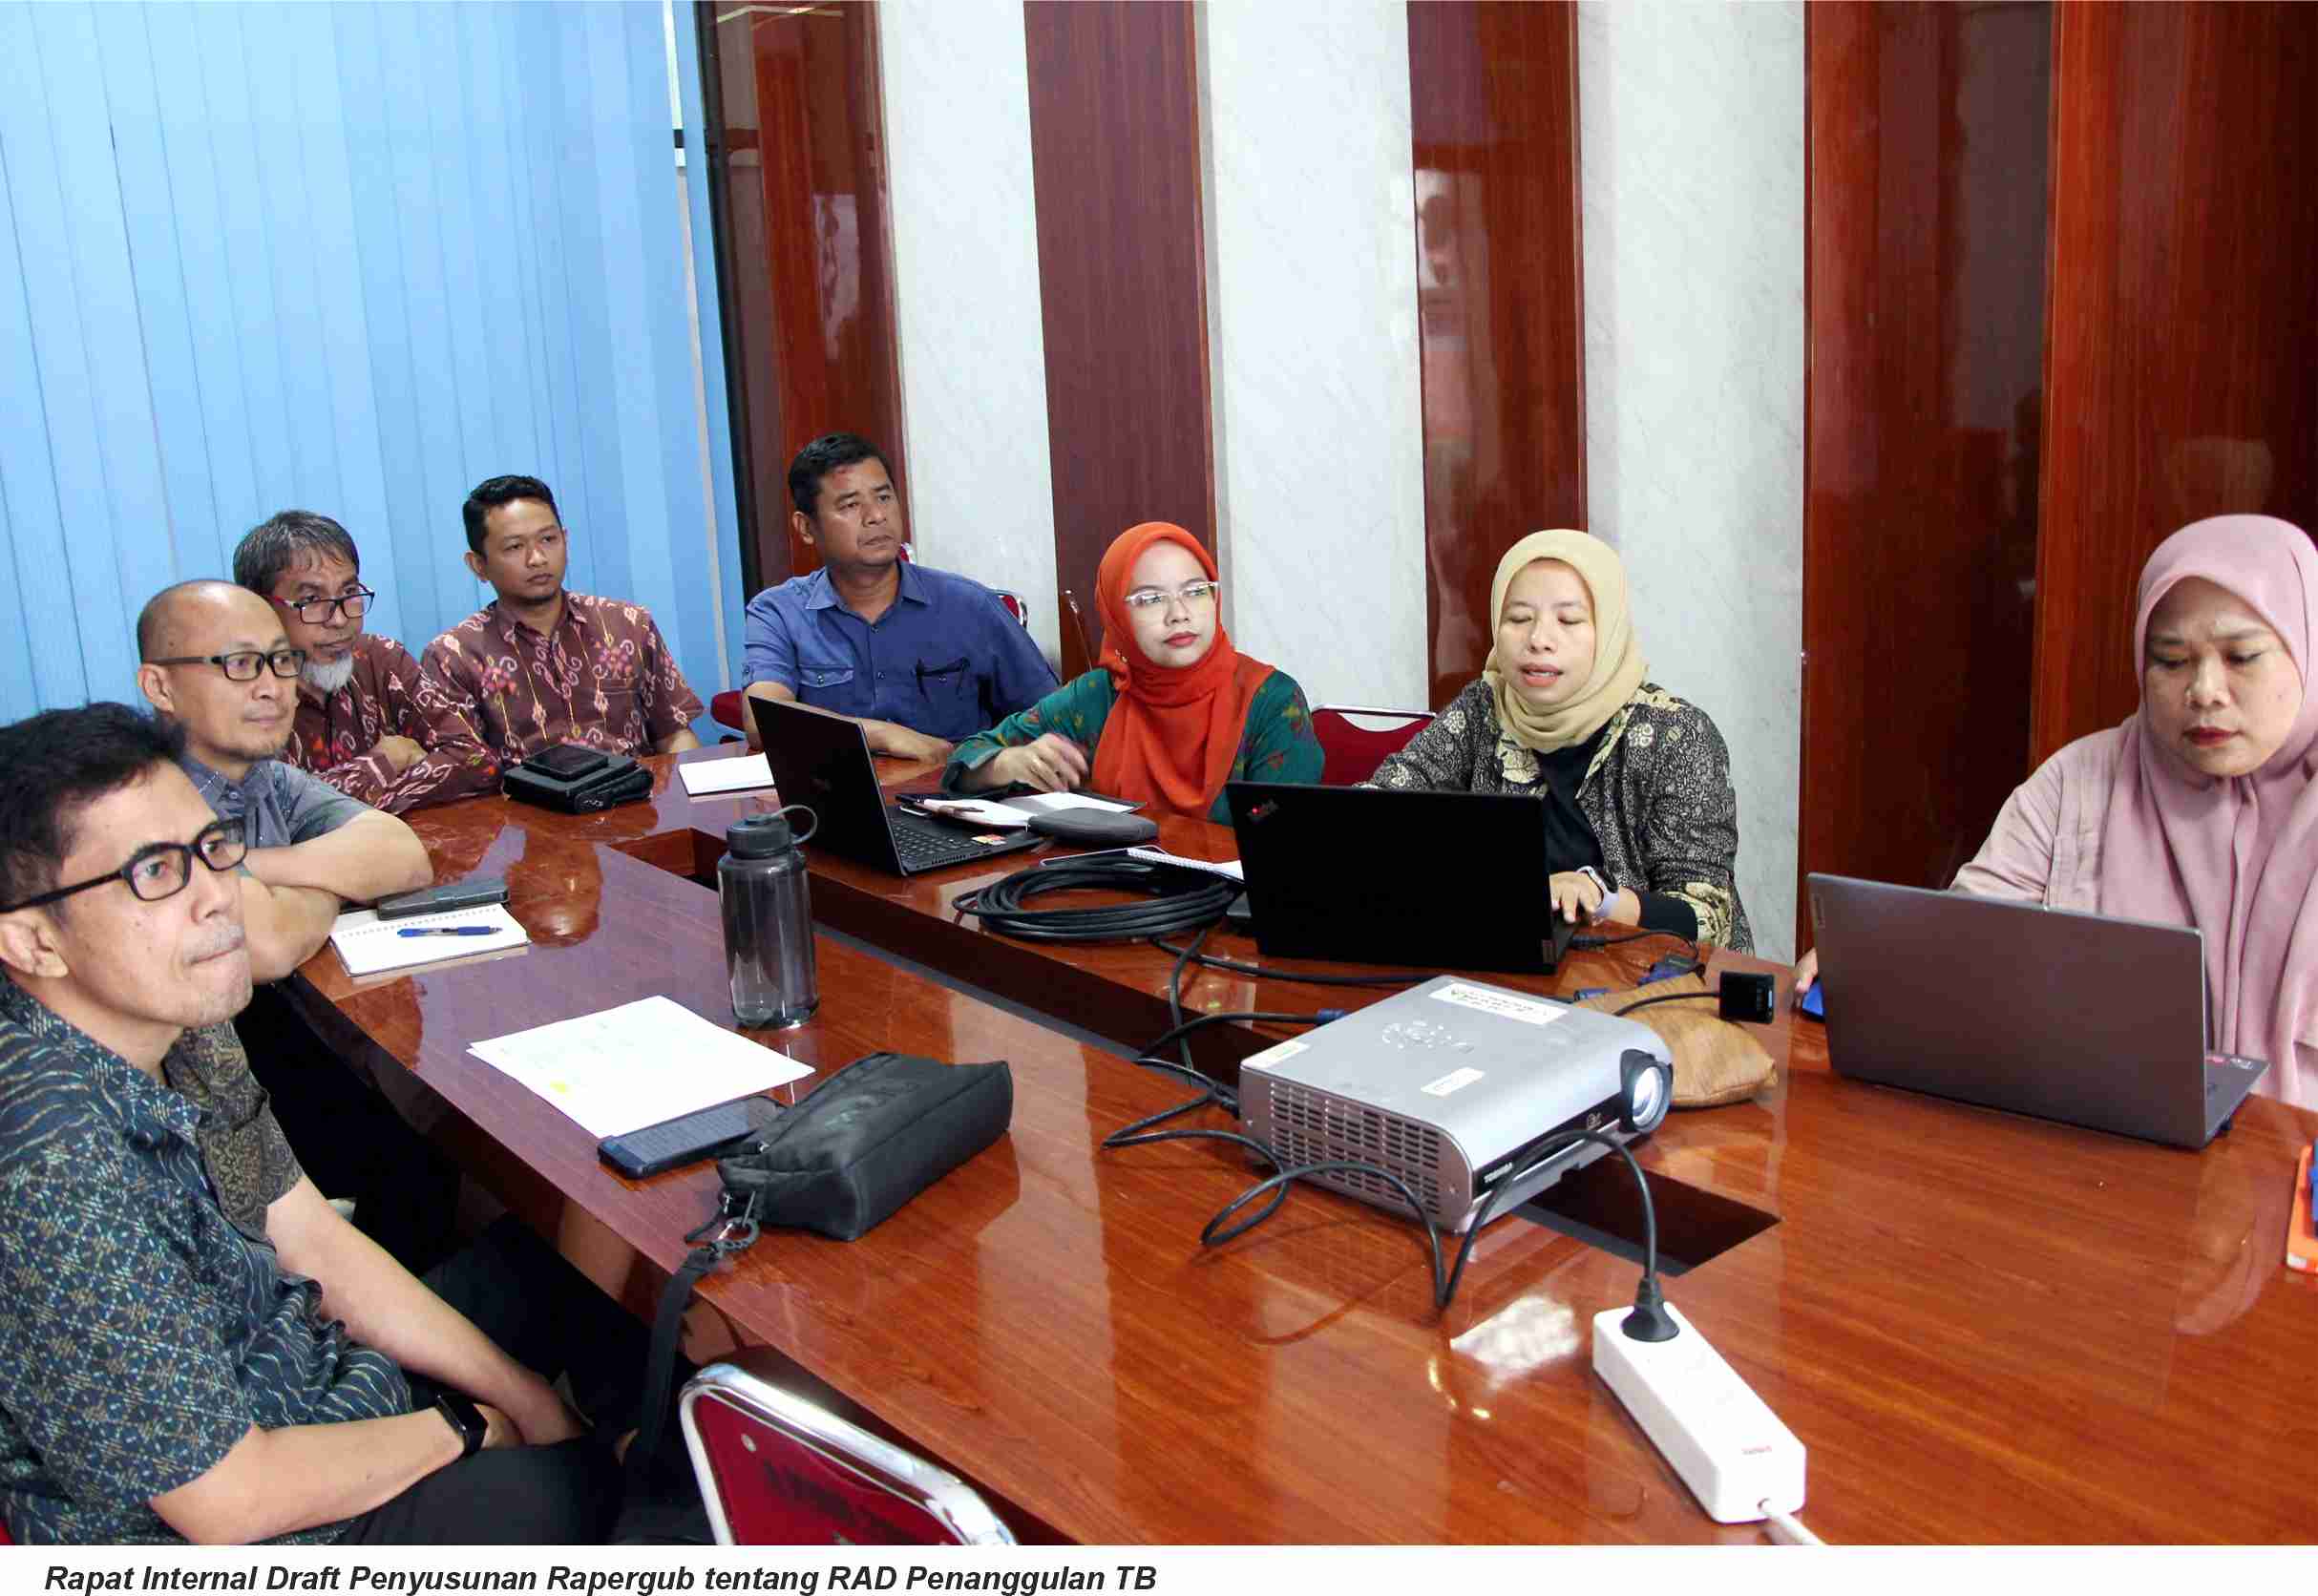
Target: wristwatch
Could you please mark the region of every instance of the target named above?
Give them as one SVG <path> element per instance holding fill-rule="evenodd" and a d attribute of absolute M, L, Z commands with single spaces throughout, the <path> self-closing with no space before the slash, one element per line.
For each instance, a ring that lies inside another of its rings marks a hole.
<path fill-rule="evenodd" d="M 488 1434 L 488 1424 L 475 1403 L 461 1394 L 445 1390 L 437 1397 L 434 1407 L 462 1441 L 462 1459 L 473 1456 L 482 1448 Z"/>
<path fill-rule="evenodd" d="M 1596 886 L 1601 894 L 1591 915 L 1591 923 L 1597 924 L 1607 917 L 1614 890 L 1600 871 L 1591 865 L 1582 865 L 1574 872 L 1585 876 Z"/>

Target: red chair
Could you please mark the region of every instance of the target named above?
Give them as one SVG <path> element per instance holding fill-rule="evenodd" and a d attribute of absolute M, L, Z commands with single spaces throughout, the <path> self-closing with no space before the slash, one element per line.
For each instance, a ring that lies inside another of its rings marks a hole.
<path fill-rule="evenodd" d="M 743 691 L 734 690 L 714 693 L 710 704 L 710 716 L 718 724 L 745 735 L 748 727 L 748 718 Z"/>
<path fill-rule="evenodd" d="M 1324 752 L 1322 785 L 1352 785 L 1368 779 L 1387 757 L 1398 751 L 1435 718 L 1433 712 L 1372 708 L 1360 706 L 1326 705 L 1312 710 L 1312 725 Z"/>
<path fill-rule="evenodd" d="M 979 1494 L 955 1476 L 733 1363 L 714 1363 L 685 1384 L 679 1414 L 705 1503 L 719 1544 L 1013 1544 L 1017 1538 Z"/>
<path fill-rule="evenodd" d="M 1018 595 L 1008 590 L 993 590 L 1019 624 L 1027 630 L 1029 625 L 1026 602 Z"/>

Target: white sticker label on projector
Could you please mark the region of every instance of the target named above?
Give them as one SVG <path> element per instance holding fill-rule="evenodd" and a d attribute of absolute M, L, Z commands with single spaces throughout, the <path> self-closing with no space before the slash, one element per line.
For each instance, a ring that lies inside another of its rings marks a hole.
<path fill-rule="evenodd" d="M 1536 1025 L 1551 1024 L 1570 1011 L 1566 1006 L 1522 997 L 1511 993 L 1462 983 L 1453 983 L 1430 995 L 1437 999 Z"/>
<path fill-rule="evenodd" d="M 1424 1093 L 1438 1097 L 1445 1097 L 1484 1078 L 1485 1072 L 1470 1068 L 1464 1068 L 1443 1077 L 1420 1088 Z"/>
<path fill-rule="evenodd" d="M 1241 1068 L 1265 1068 L 1282 1062 L 1308 1049 L 1310 1044 L 1304 1040 L 1290 1040 L 1278 1043 L 1272 1047 L 1242 1060 Z"/>

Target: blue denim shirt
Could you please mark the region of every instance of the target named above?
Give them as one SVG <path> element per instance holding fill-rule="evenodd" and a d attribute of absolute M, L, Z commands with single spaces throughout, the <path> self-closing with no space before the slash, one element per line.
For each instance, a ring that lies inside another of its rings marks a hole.
<path fill-rule="evenodd" d="M 1027 707 L 1059 684 L 1026 631 L 993 591 L 967 578 L 910 562 L 899 565 L 899 590 L 894 604 L 872 625 L 840 602 L 826 571 L 817 571 L 763 591 L 747 607 L 744 682 L 773 682 L 787 687 L 805 704 L 852 716 L 888 721 L 954 743 Z"/>
<path fill-rule="evenodd" d="M 384 1354 L 355 1345 L 324 1311 L 318 1285 L 283 1268 L 264 1233 L 265 1208 L 295 1186 L 301 1174 L 229 1024 L 187 1031 L 164 1060 L 162 1085 L 0 976 L 0 1508 L 11 1537 L 22 1543 L 179 1542 L 148 1502 L 206 1474 L 255 1424 L 264 1429 L 391 1416 L 411 1409 L 404 1375 Z M 331 1523 L 280 1538 L 295 1542 L 334 1542 L 345 1526 Z"/>

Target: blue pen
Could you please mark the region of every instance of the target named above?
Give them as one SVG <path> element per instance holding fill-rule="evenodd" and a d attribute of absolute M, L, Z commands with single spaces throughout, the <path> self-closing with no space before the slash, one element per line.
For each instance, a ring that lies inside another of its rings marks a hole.
<path fill-rule="evenodd" d="M 473 936 L 492 934 L 496 928 L 484 926 L 463 926 L 457 927 L 406 928 L 398 930 L 398 935 L 404 937 L 439 936 Z"/>

